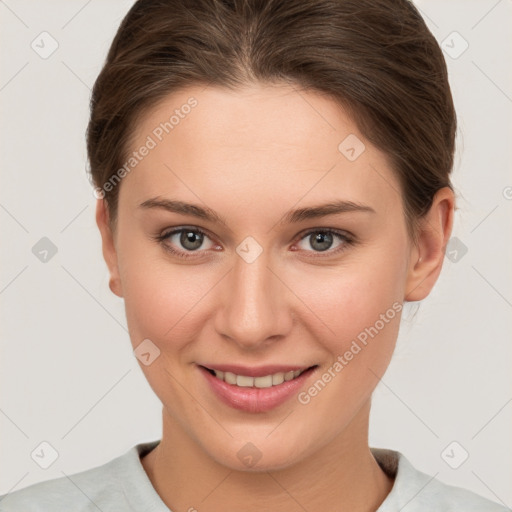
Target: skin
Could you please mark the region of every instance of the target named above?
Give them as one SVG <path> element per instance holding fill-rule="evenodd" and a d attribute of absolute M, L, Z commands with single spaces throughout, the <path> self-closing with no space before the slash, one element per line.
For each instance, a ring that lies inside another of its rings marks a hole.
<path fill-rule="evenodd" d="M 371 326 L 395 303 L 424 300 L 434 286 L 443 265 L 444 249 L 452 229 L 454 197 L 449 187 L 438 191 L 430 211 L 421 222 L 417 244 L 413 244 L 407 233 L 399 185 L 385 154 L 373 147 L 339 105 L 319 93 L 300 91 L 288 85 L 253 85 L 234 91 L 217 88 L 192 87 L 170 95 L 138 121 L 131 150 L 139 148 L 156 127 L 192 96 L 199 104 L 120 182 L 118 224 L 112 233 L 104 200 L 98 199 L 96 216 L 113 293 L 124 298 L 128 325 L 133 349 L 148 337 L 161 353 L 149 366 L 140 366 L 163 406 L 163 432 L 161 444 L 141 461 L 160 498 L 174 511 L 258 510 L 317 511 L 333 510 L 358 512 L 376 510 L 391 489 L 394 481 L 381 470 L 368 448 L 368 425 L 372 392 L 389 364 L 399 332 L 399 313 L 305 406 L 294 397 L 270 412 L 253 413 L 236 410 L 216 399 L 196 365 L 203 363 L 231 363 L 253 366 L 268 364 L 320 365 L 304 390 L 323 374 L 365 328 Z M 282 225 L 278 223 L 290 209 L 316 205 L 340 199 L 370 206 L 375 212 L 349 212 Z M 161 210 L 139 208 L 143 201 L 157 196 L 207 206 L 225 218 L 227 225 Z M 161 243 L 151 237 L 183 226 L 201 228 L 209 234 L 195 252 L 180 243 L 179 234 Z M 353 246 L 334 236 L 331 248 L 322 252 L 306 232 L 313 227 L 349 232 L 357 241 Z M 367 147 L 355 161 L 349 161 L 337 148 L 349 134 L 355 134 Z M 253 237 L 264 250 L 254 262 L 248 264 L 235 250 L 247 236 Z M 262 455 L 255 467 L 246 467 L 236 453 L 250 441 Z M 166 244 L 199 257 L 182 259 L 165 251 Z"/>

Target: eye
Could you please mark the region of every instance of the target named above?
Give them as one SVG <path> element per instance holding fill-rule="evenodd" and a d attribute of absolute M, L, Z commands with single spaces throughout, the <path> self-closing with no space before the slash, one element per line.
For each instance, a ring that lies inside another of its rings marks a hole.
<path fill-rule="evenodd" d="M 209 249 L 216 246 L 210 239 L 206 233 L 198 228 L 181 227 L 181 228 L 170 231 L 156 236 L 156 239 L 163 245 L 166 250 L 179 257 L 187 258 L 190 257 L 196 257 L 196 254 L 189 254 L 196 252 L 200 253 L 199 249 Z M 207 244 L 207 247 L 203 247 L 205 240 L 210 240 L 210 244 Z"/>
<path fill-rule="evenodd" d="M 209 249 L 217 249 L 220 247 L 212 242 L 210 238 L 203 230 L 196 227 L 181 227 L 164 233 L 156 235 L 154 238 L 169 252 L 173 255 L 182 258 L 194 258 L 199 257 Z M 315 257 L 322 257 L 324 252 L 326 256 L 340 253 L 350 246 L 355 244 L 355 240 L 347 233 L 331 229 L 317 229 L 311 229 L 300 237 L 297 245 L 300 249 L 314 254 Z M 312 250 L 300 244 L 308 245 L 314 250 Z M 207 239 L 210 242 L 204 246 Z M 334 250 L 330 250 L 334 246 Z"/>
<path fill-rule="evenodd" d="M 313 250 L 313 252 L 320 253 L 328 251 L 329 255 L 338 253 L 344 250 L 349 246 L 354 244 L 354 240 L 348 234 L 329 229 L 320 229 L 312 229 L 302 236 L 299 244 L 309 245 Z M 301 248 L 309 252 L 312 252 L 306 247 L 302 246 Z M 334 250 L 329 250 L 334 246 Z"/>

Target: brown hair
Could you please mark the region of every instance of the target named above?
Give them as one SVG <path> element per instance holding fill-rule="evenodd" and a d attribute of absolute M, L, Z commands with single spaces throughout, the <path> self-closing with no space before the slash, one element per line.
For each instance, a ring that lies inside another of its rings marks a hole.
<path fill-rule="evenodd" d="M 87 131 L 87 145 L 92 181 L 106 199 L 113 228 L 117 217 L 119 186 L 103 187 L 125 162 L 137 119 L 171 93 L 191 85 L 208 84 L 232 89 L 253 83 L 286 83 L 325 94 L 334 99 L 348 111 L 363 135 L 387 155 L 400 184 L 409 234 L 415 237 L 416 223 L 430 208 L 435 193 L 442 187 L 452 187 L 449 176 L 453 165 L 456 118 L 445 61 L 441 49 L 413 4 L 406 0 L 138 0 L 122 21 L 92 91 L 90 120 Z"/>

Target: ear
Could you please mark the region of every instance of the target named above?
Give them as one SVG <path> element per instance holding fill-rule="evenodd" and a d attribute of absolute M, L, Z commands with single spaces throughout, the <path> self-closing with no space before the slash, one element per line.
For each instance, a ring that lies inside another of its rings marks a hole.
<path fill-rule="evenodd" d="M 123 297 L 121 282 L 118 266 L 118 261 L 114 237 L 110 226 L 108 208 L 104 199 L 97 199 L 96 210 L 96 222 L 101 234 L 102 242 L 102 252 L 110 274 L 109 286 L 112 292 L 119 297 Z"/>
<path fill-rule="evenodd" d="M 405 301 L 419 301 L 428 296 L 435 284 L 442 269 L 446 246 L 451 235 L 454 215 L 454 195 L 452 190 L 447 186 L 438 191 L 434 197 L 432 205 L 429 211 L 420 221 L 417 242 L 412 248 L 406 286 Z"/>

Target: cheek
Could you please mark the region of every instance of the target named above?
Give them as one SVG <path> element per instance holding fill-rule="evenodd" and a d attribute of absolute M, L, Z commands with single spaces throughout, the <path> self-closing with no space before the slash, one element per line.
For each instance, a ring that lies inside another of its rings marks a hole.
<path fill-rule="evenodd" d="M 172 346 L 178 348 L 180 339 L 186 339 L 193 335 L 193 329 L 189 322 L 194 316 L 194 309 L 211 287 L 205 278 L 207 273 L 199 266 L 180 266 L 169 262 L 163 252 L 146 249 L 129 248 L 122 253 L 123 257 L 120 263 L 120 270 L 127 321 L 133 345 L 148 337 L 158 345 L 173 341 Z"/>
<path fill-rule="evenodd" d="M 163 253 L 146 249 L 125 251 L 123 260 L 120 264 L 120 268 L 128 329 L 132 345 L 135 350 L 143 340 L 149 339 L 159 350 L 158 356 L 148 365 L 141 364 L 141 368 L 154 392 L 164 404 L 173 404 L 172 411 L 184 411 L 191 410 L 192 415 L 197 404 L 189 399 L 189 395 L 183 393 L 180 384 L 186 377 L 182 373 L 188 360 L 187 351 L 192 345 L 191 340 L 197 339 L 204 324 L 204 318 L 199 316 L 201 300 L 212 286 L 206 278 L 207 272 L 199 266 L 180 267 L 168 261 Z"/>
<path fill-rule="evenodd" d="M 332 348 L 343 348 L 344 344 L 375 323 L 394 303 L 403 301 L 406 273 L 406 269 L 403 249 L 399 245 L 394 248 L 377 248 L 373 251 L 362 252 L 352 255 L 337 267 L 327 268 L 317 268 L 307 272 L 297 270 L 295 274 L 290 276 L 291 282 L 296 283 L 294 290 L 304 303 L 317 317 L 317 323 L 323 325 L 323 331 L 318 331 L 316 335 L 321 335 L 321 339 L 331 340 Z"/>
<path fill-rule="evenodd" d="M 399 330 L 403 298 L 404 268 L 400 252 L 398 248 L 396 252 L 389 250 L 386 257 L 375 254 L 371 259 L 362 258 L 359 263 L 339 267 L 320 279 L 318 275 L 303 279 L 298 294 L 317 316 L 305 324 L 316 344 L 321 344 L 327 356 L 316 381 L 299 395 L 298 401 L 307 411 L 310 405 L 315 408 L 315 418 L 310 418 L 317 428 L 326 428 L 333 434 L 346 426 L 369 398 L 388 366 L 393 353 Z M 332 422 L 326 427 L 320 418 L 330 417 Z"/>
<path fill-rule="evenodd" d="M 316 407 L 325 408 L 325 414 L 335 415 L 342 422 L 362 405 L 368 398 L 388 366 L 393 353 L 399 330 L 406 274 L 405 258 L 407 248 L 404 240 L 396 239 L 394 244 L 385 245 L 375 244 L 374 248 L 358 252 L 356 256 L 348 258 L 339 267 L 312 273 L 303 273 L 302 278 L 295 276 L 295 282 L 300 284 L 296 292 L 315 315 L 305 324 L 316 344 L 321 345 L 327 355 L 322 373 L 326 373 L 325 380 L 333 383 L 324 386 L 320 383 L 303 397 L 302 403 L 316 402 Z M 329 409 L 333 404 L 345 404 L 341 409 Z"/>

